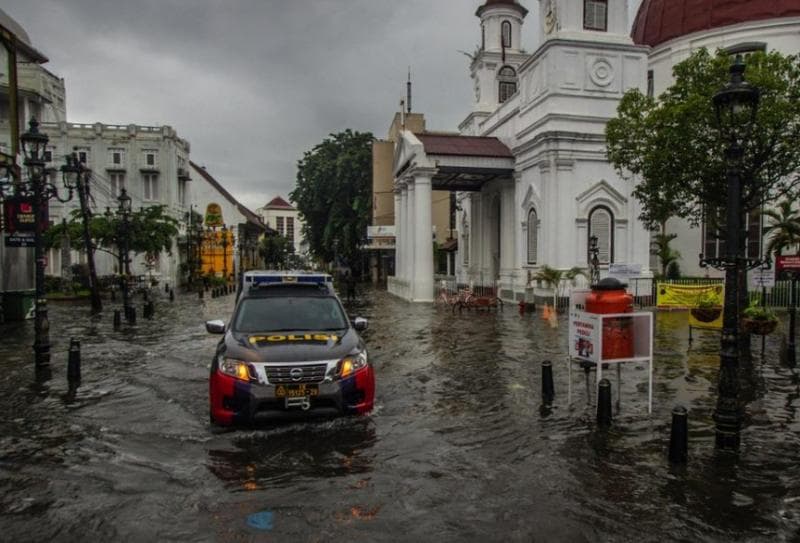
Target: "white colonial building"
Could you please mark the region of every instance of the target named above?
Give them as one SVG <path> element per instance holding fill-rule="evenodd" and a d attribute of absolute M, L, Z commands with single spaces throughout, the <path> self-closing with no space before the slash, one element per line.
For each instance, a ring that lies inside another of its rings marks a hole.
<path fill-rule="evenodd" d="M 293 245 L 295 254 L 300 255 L 306 255 L 308 251 L 307 245 L 302 235 L 302 230 L 303 224 L 300 218 L 299 210 L 294 206 L 280 196 L 277 196 L 272 199 L 264 206 L 255 210 L 259 215 L 266 226 L 278 232 L 278 234 L 287 238 Z"/>
<path fill-rule="evenodd" d="M 639 221 L 640 205 L 631 195 L 637 179 L 618 175 L 606 158 L 605 128 L 624 93 L 633 88 L 652 95 L 660 93 L 672 83 L 672 67 L 702 47 L 737 53 L 771 49 L 794 54 L 800 51 L 800 0 L 643 0 L 632 25 L 627 0 L 527 0 L 539 41 L 531 54 L 521 48 L 522 28 L 530 12 L 517 0 L 487 0 L 478 7 L 480 45 L 471 59 L 470 70 L 474 93 L 471 111 L 459 127 L 460 135 L 402 132 L 395 150 L 394 174 L 397 257 L 395 276 L 389 279 L 389 291 L 412 301 L 428 301 L 433 298 L 433 269 L 430 242 L 431 189 L 457 192 L 458 253 L 455 277 L 459 283 L 494 284 L 504 300 L 521 300 L 530 294 L 531 278 L 543 265 L 563 270 L 587 266 L 589 237 L 598 236 L 601 274 L 606 275 L 611 264 L 630 264 L 642 278 L 651 277 L 650 234 Z M 699 276 L 698 253 L 710 253 L 711 240 L 701 240 L 700 229 L 691 229 L 682 221 L 670 221 L 668 231 L 680 234 L 674 245 L 683 254 L 682 271 Z"/>
<path fill-rule="evenodd" d="M 61 122 L 57 123 L 42 123 L 39 130 L 49 136 L 49 144 L 47 154 L 48 166 L 55 185 L 61 185 L 59 168 L 63 165 L 65 155 L 74 152 L 85 166 L 91 170 L 90 187 L 93 213 L 103 213 L 107 209 L 116 210 L 121 189 L 125 188 L 134 209 L 156 205 L 165 205 L 167 214 L 182 222 L 188 209 L 191 176 L 189 168 L 190 145 L 169 126 L 154 127 L 131 125 L 84 124 Z M 131 264 L 131 272 L 135 275 L 151 275 L 175 285 L 178 275 L 178 249 L 174 245 L 171 253 L 152 255 L 149 261 L 142 255 L 136 255 Z M 63 205 L 52 199 L 50 207 L 50 221 L 56 224 L 65 218 L 69 220 L 71 211 L 80 207 L 77 197 Z M 96 254 L 97 273 L 102 276 L 117 273 L 117 260 L 109 254 L 99 250 Z M 61 252 L 53 249 L 49 258 L 47 274 L 61 275 Z M 73 252 L 72 263 L 79 262 L 84 258 L 81 253 Z"/>
<path fill-rule="evenodd" d="M 558 0 L 540 2 L 536 20 L 541 38 L 537 50 L 529 55 L 521 49 L 520 36 L 528 10 L 514 0 L 487 0 L 475 13 L 480 20 L 481 44 L 470 65 L 474 89 L 472 110 L 460 126 L 460 136 L 403 133 L 395 157 L 395 175 L 398 259 L 396 276 L 389 281 L 390 291 L 413 301 L 430 301 L 433 297 L 432 255 L 430 248 L 430 189 L 457 191 L 459 244 L 456 271 L 458 282 L 495 283 L 503 300 L 523 300 L 532 275 L 543 265 L 561 269 L 587 266 L 589 236 L 598 236 L 602 268 L 612 263 L 640 264 L 643 276 L 649 276 L 649 233 L 637 220 L 640 209 L 631 195 L 634 181 L 620 178 L 606 159 L 605 123 L 616 114 L 617 103 L 628 89 L 646 90 L 648 48 L 634 44 L 629 34 L 627 0 L 592 1 Z"/>

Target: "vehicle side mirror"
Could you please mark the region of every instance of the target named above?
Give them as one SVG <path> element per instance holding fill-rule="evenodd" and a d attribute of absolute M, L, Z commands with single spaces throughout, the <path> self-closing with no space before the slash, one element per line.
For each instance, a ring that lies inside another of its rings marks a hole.
<path fill-rule="evenodd" d="M 225 334 L 225 325 L 224 321 L 220 320 L 212 320 L 210 321 L 206 321 L 205 325 L 208 333 L 213 334 Z"/>
<path fill-rule="evenodd" d="M 363 331 L 367 329 L 368 327 L 368 320 L 364 318 L 360 317 L 356 317 L 353 322 L 353 325 L 356 331 Z"/>

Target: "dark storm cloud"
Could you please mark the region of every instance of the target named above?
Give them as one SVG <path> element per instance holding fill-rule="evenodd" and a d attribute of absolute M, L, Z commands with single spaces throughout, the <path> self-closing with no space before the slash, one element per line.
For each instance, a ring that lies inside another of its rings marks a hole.
<path fill-rule="evenodd" d="M 351 128 L 383 136 L 405 90 L 406 68 L 413 67 L 414 111 L 425 112 L 429 128 L 453 131 L 470 110 L 471 88 L 466 59 L 458 50 L 472 51 L 479 40 L 478 20 L 473 16 L 479 0 L 5 0 L 3 8 L 27 30 L 34 46 L 50 58 L 47 69 L 66 79 L 68 120 L 74 122 L 169 124 L 192 143 L 192 159 L 205 166 L 250 208 L 263 205 L 269 195 L 289 193 L 293 185 L 297 160 L 329 133 Z M 531 9 L 524 41 L 530 51 L 534 44 L 535 0 L 522 2 Z"/>

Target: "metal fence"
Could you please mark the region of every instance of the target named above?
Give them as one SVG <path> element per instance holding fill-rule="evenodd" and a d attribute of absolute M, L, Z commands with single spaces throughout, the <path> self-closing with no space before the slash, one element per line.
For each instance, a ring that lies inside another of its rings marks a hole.
<path fill-rule="evenodd" d="M 659 280 L 647 278 L 635 278 L 628 281 L 628 292 L 634 296 L 635 304 L 641 307 L 654 307 L 657 302 L 657 284 L 685 285 L 700 285 L 721 284 L 725 281 L 721 278 L 704 278 L 669 280 Z M 754 289 L 750 286 L 748 293 L 751 302 L 764 300 L 766 306 L 773 308 L 787 308 L 790 302 L 790 295 L 791 281 L 777 281 L 775 287 L 762 289 Z"/>
<path fill-rule="evenodd" d="M 725 281 L 721 278 L 703 278 L 668 280 L 659 280 L 651 278 L 632 278 L 627 281 L 628 285 L 627 289 L 629 294 L 633 295 L 635 305 L 642 308 L 655 307 L 657 302 L 657 284 L 686 285 L 702 285 L 721 284 Z M 435 275 L 435 296 L 444 298 L 456 295 L 461 290 L 470 289 L 476 296 L 498 296 L 498 282 L 474 280 L 466 283 L 458 283 L 454 276 Z M 775 287 L 763 289 L 749 289 L 749 297 L 751 301 L 761 301 L 762 297 L 768 307 L 775 308 L 787 308 L 790 302 L 790 281 L 777 281 Z M 563 282 L 556 303 L 557 308 L 562 309 L 569 307 L 569 297 L 573 288 L 587 288 L 585 282 L 580 280 L 574 284 L 568 281 Z M 536 297 L 552 304 L 552 292 L 548 295 L 544 292 L 551 289 L 536 288 Z"/>

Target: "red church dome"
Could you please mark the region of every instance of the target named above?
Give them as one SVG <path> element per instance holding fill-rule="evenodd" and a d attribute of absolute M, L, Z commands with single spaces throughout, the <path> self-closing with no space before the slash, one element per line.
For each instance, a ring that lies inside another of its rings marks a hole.
<path fill-rule="evenodd" d="M 654 46 L 691 33 L 745 22 L 792 16 L 800 16 L 800 0 L 642 0 L 632 31 L 632 37 L 635 43 Z"/>

